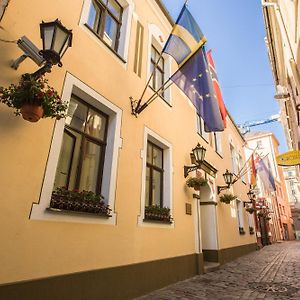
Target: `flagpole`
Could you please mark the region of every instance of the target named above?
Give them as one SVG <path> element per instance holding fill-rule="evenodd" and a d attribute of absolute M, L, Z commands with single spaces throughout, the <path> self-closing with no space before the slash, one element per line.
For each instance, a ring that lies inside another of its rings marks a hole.
<path fill-rule="evenodd" d="M 141 102 L 146 92 L 148 85 L 149 87 L 150 82 L 152 79 L 154 72 L 156 69 L 160 60 L 161 60 L 163 53 L 162 51 L 157 61 L 154 66 L 152 73 L 151 73 L 149 78 L 144 89 L 140 98 L 137 103 L 137 105 L 135 109 L 135 112 L 139 109 Z"/>
<path fill-rule="evenodd" d="M 170 77 L 153 95 L 137 110 L 136 111 L 137 114 L 139 114 L 151 103 L 158 97 L 160 96 L 159 94 L 160 92 L 164 92 L 166 90 L 174 83 L 173 80 L 170 84 L 169 82 L 170 81 Z M 167 83 L 169 83 L 169 85 L 166 88 Z"/>
<path fill-rule="evenodd" d="M 151 74 L 144 89 L 140 98 L 138 101 L 136 106 L 134 110 L 133 109 L 133 114 L 134 114 L 138 113 L 141 103 L 142 100 L 146 92 L 148 86 L 153 76 L 155 70 L 158 64 L 161 59 L 165 49 L 168 44 L 169 41 L 171 37 L 172 33 L 174 29 L 175 28 L 173 28 L 160 54 L 160 56 L 157 61 Z M 185 0 L 183 7 L 180 12 L 175 23 L 176 24 L 177 24 L 180 18 L 183 13 L 185 7 L 188 1 L 189 0 Z"/>

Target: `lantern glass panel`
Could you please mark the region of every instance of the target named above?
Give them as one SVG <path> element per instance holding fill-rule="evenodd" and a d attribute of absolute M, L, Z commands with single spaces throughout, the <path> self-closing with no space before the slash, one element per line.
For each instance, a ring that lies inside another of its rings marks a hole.
<path fill-rule="evenodd" d="M 62 29 L 58 26 L 56 26 L 55 37 L 54 41 L 53 50 L 60 55 L 63 48 L 65 44 L 68 33 L 67 33 Z"/>
<path fill-rule="evenodd" d="M 43 36 L 44 50 L 49 50 L 51 49 L 52 41 L 54 33 L 54 26 L 52 25 L 48 26 L 43 26 Z"/>
<path fill-rule="evenodd" d="M 233 174 L 229 172 L 228 171 L 227 169 L 226 171 L 223 175 L 225 183 L 228 185 L 230 185 L 232 182 Z"/>
<path fill-rule="evenodd" d="M 60 57 L 62 58 L 64 54 L 69 47 L 71 43 L 71 35 L 69 35 L 65 44 L 64 45 L 62 51 L 61 49 Z"/>

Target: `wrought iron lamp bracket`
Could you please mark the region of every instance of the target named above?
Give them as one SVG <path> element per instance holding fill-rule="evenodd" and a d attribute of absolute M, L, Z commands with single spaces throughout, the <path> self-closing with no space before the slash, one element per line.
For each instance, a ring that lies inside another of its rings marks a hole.
<path fill-rule="evenodd" d="M 201 167 L 201 163 L 200 165 L 190 166 L 184 166 L 184 176 L 185 178 L 189 175 L 187 174 L 198 169 Z"/>

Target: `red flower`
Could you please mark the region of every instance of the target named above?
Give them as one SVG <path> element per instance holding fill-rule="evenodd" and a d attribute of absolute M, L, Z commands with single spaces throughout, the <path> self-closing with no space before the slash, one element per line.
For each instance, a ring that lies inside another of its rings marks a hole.
<path fill-rule="evenodd" d="M 37 93 L 37 97 L 39 98 L 43 98 L 44 97 L 44 93 L 41 91 Z"/>
<path fill-rule="evenodd" d="M 47 92 L 48 96 L 51 96 L 49 97 L 53 96 L 54 92 L 52 90 L 48 90 Z"/>

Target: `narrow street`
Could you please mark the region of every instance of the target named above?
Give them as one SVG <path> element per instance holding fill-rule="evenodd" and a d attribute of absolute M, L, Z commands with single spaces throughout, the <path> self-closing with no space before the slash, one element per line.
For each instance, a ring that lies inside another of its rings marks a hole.
<path fill-rule="evenodd" d="M 161 300 L 174 299 L 265 299 L 269 300 L 274 299 L 300 299 L 300 242 L 284 242 L 265 247 L 260 250 L 240 258 L 223 266 L 217 271 L 194 277 L 159 290 L 139 298 L 139 300 L 146 299 L 157 299 Z"/>

